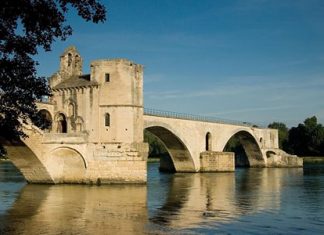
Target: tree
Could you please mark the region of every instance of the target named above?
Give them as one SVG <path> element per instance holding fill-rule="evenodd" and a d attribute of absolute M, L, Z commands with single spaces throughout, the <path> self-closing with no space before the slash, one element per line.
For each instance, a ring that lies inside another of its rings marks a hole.
<path fill-rule="evenodd" d="M 278 130 L 279 146 L 282 149 L 287 150 L 288 134 L 288 130 L 287 126 L 283 123 L 279 122 L 274 122 L 270 124 L 269 123 L 268 128 L 276 129 Z"/>
<path fill-rule="evenodd" d="M 313 155 L 320 155 L 321 153 L 321 145 L 323 144 L 324 140 L 324 128 L 321 124 L 317 123 L 317 118 L 314 116 L 310 118 L 307 118 L 304 122 L 306 132 L 305 134 L 308 141 L 307 152 Z"/>
<path fill-rule="evenodd" d="M 167 155 L 168 153 L 165 147 L 161 141 L 160 139 L 148 131 L 146 130 L 144 130 L 144 142 L 147 142 L 149 145 L 149 154 L 148 152 L 149 157 L 160 157 L 163 155 Z"/>
<path fill-rule="evenodd" d="M 305 119 L 304 123 L 290 129 L 289 133 L 288 142 L 289 147 L 294 154 L 305 156 L 310 155 L 319 155 L 324 154 L 323 148 L 324 144 L 324 127 L 320 124 L 317 123 L 317 119 L 314 115 L 313 117 Z"/>
<path fill-rule="evenodd" d="M 73 33 L 70 25 L 66 24 L 66 16 L 69 10 L 73 8 L 77 10 L 79 16 L 86 21 L 91 21 L 96 23 L 105 21 L 106 8 L 96 0 L 13 0 L 2 0 L 0 4 L 0 136 L 9 139 L 17 139 L 20 137 L 26 137 L 21 128 L 22 126 L 21 122 L 26 123 L 30 120 L 39 119 L 35 102 L 45 96 L 49 96 L 51 92 L 44 77 L 38 77 L 36 71 L 37 62 L 31 57 L 38 53 L 39 48 L 43 48 L 46 51 L 50 51 L 52 43 L 57 39 L 64 40 Z M 0 148 L 0 156 L 3 151 L 3 148 Z"/>

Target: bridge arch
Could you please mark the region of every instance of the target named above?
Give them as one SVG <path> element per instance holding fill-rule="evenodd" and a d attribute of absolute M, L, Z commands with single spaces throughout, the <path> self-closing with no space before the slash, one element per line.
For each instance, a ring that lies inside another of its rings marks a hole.
<path fill-rule="evenodd" d="M 35 123 L 36 125 L 37 126 L 41 128 L 42 130 L 51 131 L 53 123 L 53 118 L 49 110 L 42 108 L 37 113 L 40 117 L 39 123 Z"/>
<path fill-rule="evenodd" d="M 0 137 L 0 142 L 5 148 L 7 152 L 7 156 L 22 174 L 27 182 L 40 183 L 54 183 L 54 182 L 49 172 L 44 163 L 40 158 L 40 154 L 37 148 L 37 144 L 34 144 L 32 139 L 26 138 L 19 140 L 10 141 Z"/>
<path fill-rule="evenodd" d="M 243 148 L 246 154 L 248 162 L 249 167 L 263 167 L 266 165 L 264 157 L 259 144 L 258 138 L 255 137 L 252 131 L 252 130 L 243 129 L 239 129 L 232 132 L 225 138 L 224 139 L 225 141 L 223 145 L 223 151 L 224 151 L 227 144 L 231 139 L 235 138 L 239 141 Z"/>
<path fill-rule="evenodd" d="M 46 163 L 48 167 L 50 173 L 55 183 L 80 183 L 84 182 L 85 177 L 86 173 L 87 164 L 82 154 L 73 148 L 67 147 L 59 147 L 54 149 L 49 153 L 49 157 Z"/>
<path fill-rule="evenodd" d="M 166 167 L 166 170 L 172 170 L 172 163 L 174 168 L 173 170 L 177 172 L 195 172 L 195 165 L 191 154 L 185 142 L 169 127 L 165 124 L 153 124 L 145 127 L 145 131 L 146 130 L 154 135 L 161 140 L 169 154 L 172 161 L 171 163 L 166 162 L 162 159 L 160 164 L 162 169 Z"/>

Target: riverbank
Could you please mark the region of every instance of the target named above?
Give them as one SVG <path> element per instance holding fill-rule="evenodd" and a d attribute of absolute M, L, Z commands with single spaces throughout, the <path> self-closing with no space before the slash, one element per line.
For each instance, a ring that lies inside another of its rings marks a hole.
<path fill-rule="evenodd" d="M 324 164 L 324 156 L 304 156 L 302 157 L 303 159 L 304 164 Z"/>

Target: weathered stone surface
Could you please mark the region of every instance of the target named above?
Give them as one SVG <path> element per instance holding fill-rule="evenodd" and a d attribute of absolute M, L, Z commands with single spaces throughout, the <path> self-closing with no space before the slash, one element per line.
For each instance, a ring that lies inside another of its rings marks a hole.
<path fill-rule="evenodd" d="M 200 154 L 200 172 L 224 172 L 235 171 L 235 165 L 234 161 L 235 157 L 234 158 L 234 153 L 230 152 L 221 152 L 209 151 L 205 151 Z"/>
<path fill-rule="evenodd" d="M 303 167 L 303 159 L 295 155 L 290 155 L 284 152 L 283 150 L 279 149 L 269 149 L 266 151 L 267 161 L 267 166 L 270 167 Z"/>

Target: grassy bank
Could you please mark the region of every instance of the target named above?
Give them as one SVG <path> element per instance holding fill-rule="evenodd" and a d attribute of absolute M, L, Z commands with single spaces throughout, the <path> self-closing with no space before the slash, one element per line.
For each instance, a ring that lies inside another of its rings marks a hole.
<path fill-rule="evenodd" d="M 303 157 L 304 164 L 316 164 L 321 163 L 319 164 L 324 164 L 324 156 L 303 156 L 302 159 Z"/>

